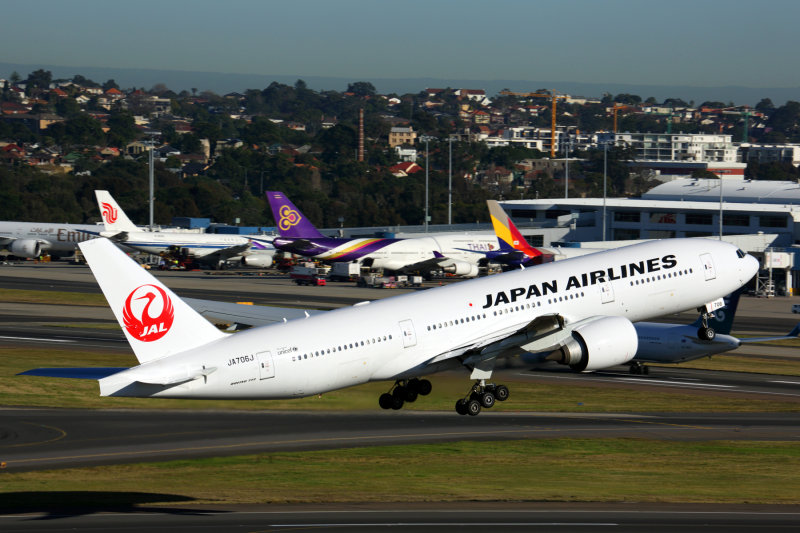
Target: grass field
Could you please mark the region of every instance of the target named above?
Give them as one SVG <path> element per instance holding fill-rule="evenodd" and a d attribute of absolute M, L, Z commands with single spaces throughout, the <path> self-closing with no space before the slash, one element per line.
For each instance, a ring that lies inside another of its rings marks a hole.
<path fill-rule="evenodd" d="M 0 510 L 39 510 L 49 500 L 68 497 L 74 505 L 97 505 L 96 495 L 102 492 L 107 504 L 121 505 L 134 494 L 153 505 L 177 501 L 205 504 L 259 503 L 500 501 L 704 502 L 711 503 L 797 503 L 800 497 L 800 448 L 794 442 L 664 442 L 634 439 L 549 439 L 493 442 L 461 442 L 442 444 L 358 448 L 323 451 L 265 454 L 230 457 L 0 475 Z"/>

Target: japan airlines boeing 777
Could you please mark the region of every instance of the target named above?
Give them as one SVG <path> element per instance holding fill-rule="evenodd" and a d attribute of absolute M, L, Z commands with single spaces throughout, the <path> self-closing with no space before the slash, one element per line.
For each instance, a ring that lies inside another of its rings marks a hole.
<path fill-rule="evenodd" d="M 300 211 L 283 193 L 268 190 L 266 194 L 281 236 L 273 240 L 274 247 L 288 252 L 327 262 L 358 262 L 365 266 L 396 271 L 423 271 L 442 270 L 446 272 L 467 277 L 475 277 L 479 274 L 478 263 L 485 259 L 485 253 L 498 250 L 497 239 L 492 235 L 463 235 L 455 234 L 439 236 L 402 239 L 386 238 L 371 238 L 337 239 L 323 236 Z"/>
<path fill-rule="evenodd" d="M 39 369 L 25 372 L 30 375 L 99 378 L 101 396 L 189 398 L 286 398 L 308 396 L 372 381 L 391 380 L 395 385 L 379 399 L 382 407 L 398 409 L 432 387 L 423 376 L 449 368 L 466 368 L 474 382 L 468 393 L 455 404 L 458 413 L 475 415 L 509 396 L 506 386 L 487 384 L 497 360 L 527 352 L 553 351 L 552 358 L 581 371 L 626 363 L 634 357 L 639 343 L 632 322 L 700 307 L 710 312 L 721 305 L 721 299 L 751 279 L 758 270 L 758 261 L 725 242 L 700 239 L 679 239 L 648 242 L 530 268 L 370 302 L 230 334 L 222 333 L 159 281 L 103 238 L 81 244 L 81 249 L 140 363 L 129 369 Z"/>
<path fill-rule="evenodd" d="M 135 225 L 127 216 L 108 191 L 96 190 L 95 194 L 105 227 L 101 235 L 129 248 L 151 254 L 166 254 L 181 250 L 194 259 L 216 267 L 230 260 L 240 261 L 244 265 L 264 268 L 272 264 L 275 250 L 269 239 L 254 236 L 196 233 L 169 231 L 145 231 Z"/>

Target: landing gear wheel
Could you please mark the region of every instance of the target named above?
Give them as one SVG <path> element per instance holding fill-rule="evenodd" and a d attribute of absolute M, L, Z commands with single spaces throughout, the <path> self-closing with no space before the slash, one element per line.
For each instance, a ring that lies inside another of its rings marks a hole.
<path fill-rule="evenodd" d="M 387 410 L 392 408 L 394 401 L 393 396 L 388 393 L 383 393 L 379 398 L 379 404 L 381 408 Z"/>
<path fill-rule="evenodd" d="M 716 334 L 712 327 L 702 327 L 698 329 L 698 339 L 706 341 L 712 341 L 715 337 Z"/>
<path fill-rule="evenodd" d="M 491 392 L 487 391 L 482 394 L 480 398 L 480 402 L 483 408 L 490 408 L 494 406 L 495 402 L 495 395 Z"/>
<path fill-rule="evenodd" d="M 405 402 L 411 403 L 415 402 L 418 396 L 418 391 L 415 389 L 411 387 L 407 387 L 405 393 L 405 399 L 404 397 Z"/>
<path fill-rule="evenodd" d="M 463 399 L 459 399 L 456 403 L 455 408 L 456 412 L 460 415 L 466 415 L 467 413 L 467 404 L 465 400 Z"/>
<path fill-rule="evenodd" d="M 425 396 L 431 393 L 432 389 L 432 385 L 430 381 L 426 379 L 420 379 L 417 384 L 417 390 L 420 395 Z"/>
<path fill-rule="evenodd" d="M 494 393 L 495 399 L 502 402 L 507 400 L 509 396 L 509 390 L 505 385 L 500 385 L 496 387 Z"/>
<path fill-rule="evenodd" d="M 473 416 L 477 416 L 481 411 L 481 403 L 476 400 L 469 400 L 466 404 L 466 411 L 468 415 Z"/>

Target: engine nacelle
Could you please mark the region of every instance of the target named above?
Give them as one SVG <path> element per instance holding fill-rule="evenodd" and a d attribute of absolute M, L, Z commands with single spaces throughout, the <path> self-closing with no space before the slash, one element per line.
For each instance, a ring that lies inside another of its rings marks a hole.
<path fill-rule="evenodd" d="M 638 336 L 632 323 L 624 317 L 603 317 L 578 326 L 573 330 L 571 338 L 556 352 L 547 358 L 568 365 L 572 369 L 579 372 L 596 370 L 626 363 L 635 357 L 638 346 Z"/>
<path fill-rule="evenodd" d="M 41 254 L 41 247 L 38 241 L 31 239 L 19 239 L 13 241 L 8 248 L 11 254 L 18 257 L 35 258 Z"/>
<path fill-rule="evenodd" d="M 476 277 L 479 273 L 479 269 L 477 265 L 461 261 L 453 261 L 442 268 L 443 271 L 452 274 L 467 277 Z"/>
<path fill-rule="evenodd" d="M 252 254 L 254 255 L 243 256 L 241 259 L 241 265 L 244 266 L 256 268 L 267 268 L 271 266 L 273 262 L 273 256 L 269 254 Z"/>

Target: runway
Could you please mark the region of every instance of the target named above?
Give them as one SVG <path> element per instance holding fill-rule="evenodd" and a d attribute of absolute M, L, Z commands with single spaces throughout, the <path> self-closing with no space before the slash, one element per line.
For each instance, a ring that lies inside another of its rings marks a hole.
<path fill-rule="evenodd" d="M 457 416 L 450 412 L 270 412 L 213 411 L 25 409 L 5 408 L 0 411 L 0 457 L 9 472 L 82 466 L 296 450 L 332 449 L 345 447 L 446 442 L 464 440 L 498 440 L 572 437 L 577 438 L 595 437 L 604 438 L 631 437 L 662 440 L 693 441 L 717 439 L 730 440 L 800 440 L 800 414 L 735 413 L 691 414 L 657 414 L 485 413 L 478 417 Z"/>
<path fill-rule="evenodd" d="M 0 528 L 3 532 L 86 530 L 108 531 L 155 530 L 177 533 L 246 531 L 267 533 L 272 532 L 315 531 L 342 533 L 394 530 L 417 533 L 485 533 L 489 531 L 518 532 L 651 532 L 656 533 L 724 531 L 728 533 L 774 531 L 796 531 L 800 518 L 800 506 L 724 505 L 523 503 L 368 504 L 352 505 L 196 506 L 176 504 L 172 508 L 138 506 L 148 501 L 148 494 L 130 494 L 131 504 L 103 505 L 102 501 L 67 514 L 36 509 L 29 514 L 0 516 Z"/>

